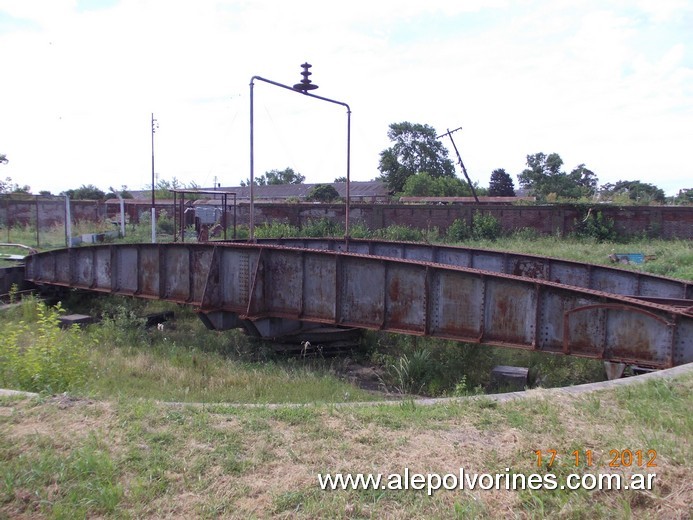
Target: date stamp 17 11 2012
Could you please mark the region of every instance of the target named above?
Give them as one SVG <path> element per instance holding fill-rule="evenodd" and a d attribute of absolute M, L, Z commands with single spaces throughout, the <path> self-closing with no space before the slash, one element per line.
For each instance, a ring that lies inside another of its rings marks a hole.
<path fill-rule="evenodd" d="M 640 449 L 634 450 L 628 449 L 613 449 L 608 451 L 608 462 L 606 465 L 611 468 L 628 468 L 632 467 L 643 468 L 656 468 L 657 451 L 653 449 L 644 450 Z M 537 468 L 545 465 L 549 470 L 556 462 L 560 455 L 557 449 L 547 449 L 543 450 L 534 450 Z M 576 467 L 584 466 L 587 467 L 593 467 L 595 463 L 593 450 L 588 449 L 586 450 L 575 450 L 569 454 L 571 462 Z"/>

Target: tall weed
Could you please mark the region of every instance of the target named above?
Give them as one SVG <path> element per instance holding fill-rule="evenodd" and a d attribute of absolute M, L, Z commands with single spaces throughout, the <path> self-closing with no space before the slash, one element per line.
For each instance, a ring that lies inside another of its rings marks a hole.
<path fill-rule="evenodd" d="M 22 316 L 36 319 L 12 321 L 3 324 L 3 333 L 0 337 L 0 385 L 30 391 L 56 393 L 84 384 L 89 373 L 88 342 L 76 326 L 64 330 L 59 327 L 59 317 L 62 310 L 59 304 L 54 309 L 34 299 L 27 299 L 22 306 Z"/>

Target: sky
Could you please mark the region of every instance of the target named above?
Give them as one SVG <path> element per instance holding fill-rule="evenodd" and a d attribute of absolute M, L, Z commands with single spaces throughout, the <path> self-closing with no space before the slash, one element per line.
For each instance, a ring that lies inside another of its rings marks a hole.
<path fill-rule="evenodd" d="M 337 2 L 301 0 L 0 0 L 0 152 L 10 161 L 0 166 L 0 178 L 54 193 L 90 183 L 102 188 L 150 189 L 152 168 L 152 113 L 157 121 L 153 147 L 156 178 L 203 186 L 235 186 L 250 176 L 250 82 L 254 75 L 291 86 L 301 80 L 301 63 L 311 62 L 315 94 L 348 104 L 351 110 L 351 180 L 364 181 L 377 178 L 380 153 L 392 144 L 387 135 L 389 124 L 406 121 L 430 125 L 440 133 L 461 127 L 453 136 L 471 179 L 486 187 L 492 170 L 502 167 L 515 178 L 526 166 L 527 154 L 559 153 L 567 172 L 583 163 L 598 175 L 600 184 L 632 179 L 655 184 L 671 195 L 693 183 L 693 0 L 392 0 Z M 347 173 L 347 109 L 255 80 L 254 93 L 255 175 L 289 167 L 306 176 L 306 182 L 329 182 Z M 451 159 L 457 159 L 450 142 L 445 140 Z"/>

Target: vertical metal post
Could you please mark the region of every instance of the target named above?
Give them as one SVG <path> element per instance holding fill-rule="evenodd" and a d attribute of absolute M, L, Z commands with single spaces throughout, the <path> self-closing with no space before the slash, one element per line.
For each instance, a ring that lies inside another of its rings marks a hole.
<path fill-rule="evenodd" d="M 185 207 L 185 193 L 181 191 L 181 243 L 183 243 L 185 238 L 184 236 L 185 232 L 185 222 L 186 218 Z"/>
<path fill-rule="evenodd" d="M 7 229 L 7 242 L 10 243 L 11 241 L 10 231 L 11 229 L 11 216 L 9 208 L 10 202 L 10 197 L 8 193 L 4 198 L 5 200 L 6 211 Z"/>
<path fill-rule="evenodd" d="M 156 220 L 155 197 L 155 172 L 154 149 L 154 141 L 155 125 L 154 112 L 151 115 L 151 139 L 152 161 L 152 169 L 151 173 L 152 177 L 151 200 L 151 239 L 152 243 L 156 243 Z"/>
<path fill-rule="evenodd" d="M 234 200 L 234 205 L 233 226 L 233 239 L 235 240 L 237 237 L 237 229 L 236 231 L 237 223 L 237 197 L 236 193 L 233 194 Z"/>
<path fill-rule="evenodd" d="M 39 226 L 40 228 L 39 221 L 39 207 L 38 198 L 36 195 L 35 199 L 36 213 L 36 244 L 38 249 L 40 247 L 39 236 Z"/>
<path fill-rule="evenodd" d="M 119 200 L 120 212 L 120 231 L 121 237 L 125 237 L 125 207 L 123 198 L 119 192 L 110 187 L 110 190 L 116 195 Z"/>
<path fill-rule="evenodd" d="M 250 174 L 249 179 L 250 187 L 249 194 L 250 198 L 249 205 L 249 242 L 254 242 L 254 163 L 254 86 L 254 81 L 255 77 L 252 77 L 250 84 Z"/>
<path fill-rule="evenodd" d="M 173 241 L 177 243 L 178 222 L 177 224 L 178 217 L 177 212 L 178 214 L 178 208 L 176 198 L 177 200 L 177 193 L 174 189 L 173 194 L 173 210 L 174 226 Z"/>
<path fill-rule="evenodd" d="M 71 216 L 70 201 L 69 196 L 65 195 L 65 225 L 66 247 L 72 247 L 72 241 Z"/>
<path fill-rule="evenodd" d="M 120 194 L 118 194 L 120 206 L 120 220 L 121 234 L 123 238 L 124 238 L 126 234 L 125 219 L 125 205 L 124 200 Z"/>
<path fill-rule="evenodd" d="M 349 239 L 350 223 L 350 152 L 351 130 L 351 112 L 350 107 L 347 106 L 348 125 L 347 126 L 347 172 L 346 176 L 347 180 L 346 185 L 346 197 L 345 220 L 345 239 Z"/>
<path fill-rule="evenodd" d="M 226 242 L 227 238 L 227 214 L 226 216 L 227 210 L 228 196 L 225 192 L 223 195 L 223 216 L 222 214 L 223 224 L 222 222 L 224 233 L 224 239 Z"/>

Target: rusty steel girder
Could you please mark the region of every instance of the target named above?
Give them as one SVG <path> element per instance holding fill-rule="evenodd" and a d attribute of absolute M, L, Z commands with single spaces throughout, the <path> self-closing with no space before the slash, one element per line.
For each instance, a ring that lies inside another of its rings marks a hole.
<path fill-rule="evenodd" d="M 693 281 L 680 280 L 626 269 L 529 254 L 448 245 L 366 239 L 350 239 L 346 242 L 339 238 L 281 238 L 277 239 L 259 239 L 257 243 L 279 245 L 298 248 L 327 250 L 430 262 L 489 271 L 530 278 L 552 281 L 557 283 L 639 298 L 684 307 L 693 305 Z"/>
<path fill-rule="evenodd" d="M 196 306 L 206 326 L 220 330 L 237 327 L 253 327 L 262 337 L 273 337 L 318 324 L 379 330 L 595 358 L 660 368 L 693 362 L 693 316 L 687 309 L 591 289 L 571 286 L 539 278 L 527 278 L 504 273 L 419 260 L 329 250 L 322 248 L 295 248 L 272 245 L 226 244 L 153 244 L 105 245 L 45 252 L 27 257 L 26 278 L 34 282 L 144 298 L 159 299 Z"/>

